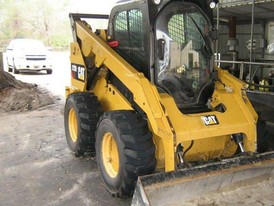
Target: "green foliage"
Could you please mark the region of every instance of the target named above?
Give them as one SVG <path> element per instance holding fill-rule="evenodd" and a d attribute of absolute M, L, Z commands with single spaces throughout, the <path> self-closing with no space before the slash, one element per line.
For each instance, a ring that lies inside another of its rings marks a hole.
<path fill-rule="evenodd" d="M 58 47 L 58 48 L 63 47 L 67 48 L 69 37 L 71 34 L 69 23 L 68 12 L 67 7 L 69 0 L 61 0 L 57 1 L 49 0 L 0 0 L 0 51 L 5 49 L 10 40 L 17 38 L 35 38 L 41 40 L 48 46 L 53 48 Z"/>
<path fill-rule="evenodd" d="M 50 44 L 52 48 L 64 50 L 62 49 L 68 49 L 70 42 L 72 41 L 72 37 L 68 35 L 67 36 L 63 35 L 52 35 L 50 38 Z"/>

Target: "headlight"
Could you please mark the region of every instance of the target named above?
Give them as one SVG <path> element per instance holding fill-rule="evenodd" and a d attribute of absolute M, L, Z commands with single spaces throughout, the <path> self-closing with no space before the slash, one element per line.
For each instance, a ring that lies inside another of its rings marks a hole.
<path fill-rule="evenodd" d="M 157 5 L 161 3 L 161 0 L 153 0 L 156 5 Z"/>
<path fill-rule="evenodd" d="M 219 0 L 212 0 L 209 5 L 211 9 L 214 9 L 217 5 L 219 2 Z"/>

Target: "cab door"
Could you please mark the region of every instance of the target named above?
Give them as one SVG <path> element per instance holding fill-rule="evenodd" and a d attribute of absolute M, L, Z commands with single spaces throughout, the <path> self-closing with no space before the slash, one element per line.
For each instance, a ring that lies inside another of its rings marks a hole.
<path fill-rule="evenodd" d="M 112 33 L 113 40 L 118 41 L 118 45 L 115 49 L 119 55 L 120 55 L 132 66 L 137 70 L 141 72 L 149 79 L 149 62 L 150 58 L 149 52 L 150 48 L 149 39 L 148 26 L 146 25 L 147 21 L 145 19 L 145 15 L 141 8 L 133 8 L 131 9 L 121 10 L 116 12 L 113 18 L 112 25 L 113 30 Z"/>

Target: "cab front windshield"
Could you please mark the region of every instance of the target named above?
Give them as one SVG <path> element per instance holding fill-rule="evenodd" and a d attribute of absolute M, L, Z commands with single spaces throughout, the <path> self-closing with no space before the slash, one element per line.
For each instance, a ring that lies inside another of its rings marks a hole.
<path fill-rule="evenodd" d="M 156 46 L 155 59 L 156 73 L 155 78 L 156 84 L 165 90 L 174 97 L 176 104 L 180 107 L 195 103 L 197 97 L 203 86 L 210 80 L 209 76 L 209 72 L 212 55 L 210 41 L 208 37 L 208 33 L 210 26 L 208 19 L 204 15 L 194 4 L 187 3 L 176 2 L 166 6 L 166 8 L 160 13 L 156 22 Z"/>

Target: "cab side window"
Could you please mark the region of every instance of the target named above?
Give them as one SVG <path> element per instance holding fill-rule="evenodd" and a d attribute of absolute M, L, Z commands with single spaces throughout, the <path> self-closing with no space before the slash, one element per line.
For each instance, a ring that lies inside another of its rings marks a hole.
<path fill-rule="evenodd" d="M 136 69 L 141 72 L 145 72 L 147 68 L 145 47 L 144 36 L 145 35 L 143 25 L 143 16 L 141 10 L 137 9 L 130 10 L 124 11 L 117 13 L 114 19 L 114 39 L 119 42 L 119 46 L 116 49 L 117 53 L 118 53 L 129 63 Z"/>

